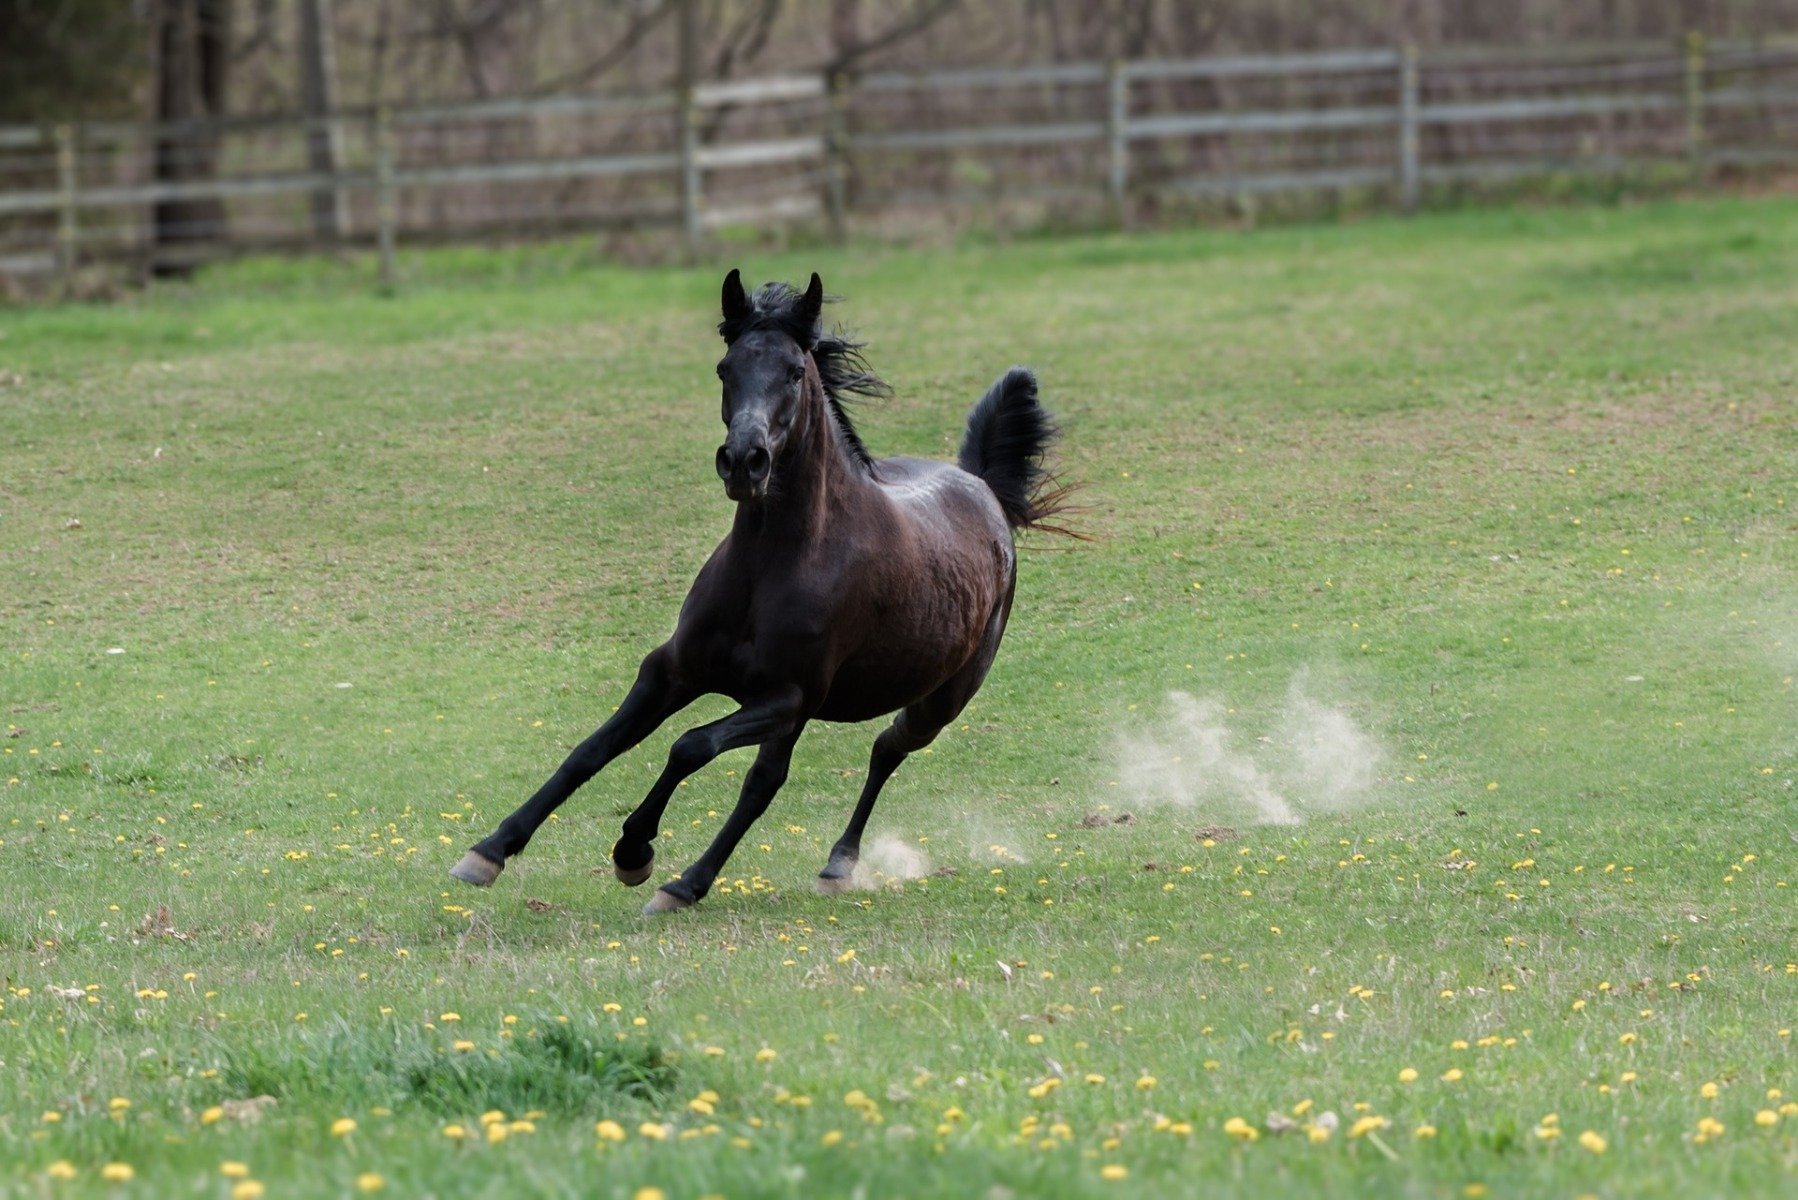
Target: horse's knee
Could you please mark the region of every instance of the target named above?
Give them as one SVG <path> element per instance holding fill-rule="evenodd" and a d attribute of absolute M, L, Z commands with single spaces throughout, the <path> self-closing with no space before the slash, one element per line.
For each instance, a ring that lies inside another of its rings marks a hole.
<path fill-rule="evenodd" d="M 679 736 L 670 748 L 668 766 L 681 778 L 698 771 L 715 757 L 717 752 L 710 734 L 701 727 L 687 731 Z"/>
<path fill-rule="evenodd" d="M 883 757 L 890 756 L 901 758 L 929 746 L 944 726 L 921 720 L 907 710 L 902 710 L 891 725 L 876 738 L 875 753 Z"/>

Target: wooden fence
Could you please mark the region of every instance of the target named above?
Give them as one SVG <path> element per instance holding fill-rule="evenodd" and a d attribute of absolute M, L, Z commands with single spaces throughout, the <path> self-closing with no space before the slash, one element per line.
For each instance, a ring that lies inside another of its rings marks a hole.
<path fill-rule="evenodd" d="M 794 75 L 628 95 L 568 95 L 339 113 L 323 121 L 344 152 L 336 172 L 308 168 L 305 138 L 321 123 L 300 118 L 244 118 L 163 126 L 124 122 L 0 127 L 0 273 L 58 272 L 68 279 L 82 262 L 319 247 L 315 197 L 342 213 L 332 237 L 377 246 L 388 283 L 398 240 L 467 239 L 492 233 L 669 225 L 697 249 L 720 227 L 817 221 L 837 237 L 860 215 L 908 209 L 932 216 L 948 205 L 1103 204 L 1119 222 L 1145 206 L 1198 197 L 1352 188 L 1412 211 L 1428 189 L 1554 173 L 1587 174 L 1662 168 L 1693 174 L 1724 166 L 1798 163 L 1798 40 L 1709 44 L 1695 35 L 1676 45 L 1648 42 L 1546 47 L 1410 48 L 829 76 Z M 226 221 L 194 239 L 158 245 L 154 206 L 196 200 L 219 201 Z M 155 180 L 153 162 L 196 136 L 208 138 L 219 169 L 205 179 Z"/>

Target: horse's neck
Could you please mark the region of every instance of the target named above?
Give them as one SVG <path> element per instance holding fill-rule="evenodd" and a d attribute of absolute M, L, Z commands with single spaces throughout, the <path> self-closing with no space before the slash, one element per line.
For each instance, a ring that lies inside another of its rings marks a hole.
<path fill-rule="evenodd" d="M 856 490 L 871 485 L 840 430 L 819 385 L 814 385 L 796 442 L 789 447 L 769 494 L 760 501 L 739 504 L 735 527 L 739 533 L 760 542 L 781 541 L 810 545 L 829 522 L 845 508 Z"/>

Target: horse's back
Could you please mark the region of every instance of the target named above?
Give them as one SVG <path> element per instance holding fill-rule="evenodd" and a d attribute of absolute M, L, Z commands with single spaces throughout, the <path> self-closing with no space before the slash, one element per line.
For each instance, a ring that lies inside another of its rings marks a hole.
<path fill-rule="evenodd" d="M 1011 538 L 999 501 L 985 482 L 951 462 L 907 457 L 890 457 L 875 462 L 873 476 L 881 492 L 913 522 L 937 532 L 965 538 L 978 532 L 1000 539 L 1009 552 Z"/>

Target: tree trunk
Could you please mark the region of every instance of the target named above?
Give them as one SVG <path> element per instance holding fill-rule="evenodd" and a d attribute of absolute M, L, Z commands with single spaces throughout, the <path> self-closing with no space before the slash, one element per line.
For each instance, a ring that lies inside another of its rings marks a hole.
<path fill-rule="evenodd" d="M 217 178 L 220 137 L 215 120 L 225 114 L 229 34 L 229 0 L 156 0 L 154 30 L 157 54 L 156 117 L 165 126 L 155 144 L 154 179 L 159 183 L 189 183 Z M 223 240 L 226 234 L 225 208 L 221 197 L 166 199 L 153 205 L 153 273 L 161 277 L 190 275 L 205 246 Z"/>
<path fill-rule="evenodd" d="M 301 105 L 307 121 L 308 167 L 314 172 L 336 177 L 341 165 L 341 133 L 337 122 L 331 119 L 335 107 L 335 64 L 329 0 L 299 0 L 299 62 Z M 335 187 L 325 187 L 310 194 L 310 207 L 314 234 L 326 242 L 339 240 L 347 229 L 343 193 Z"/>

